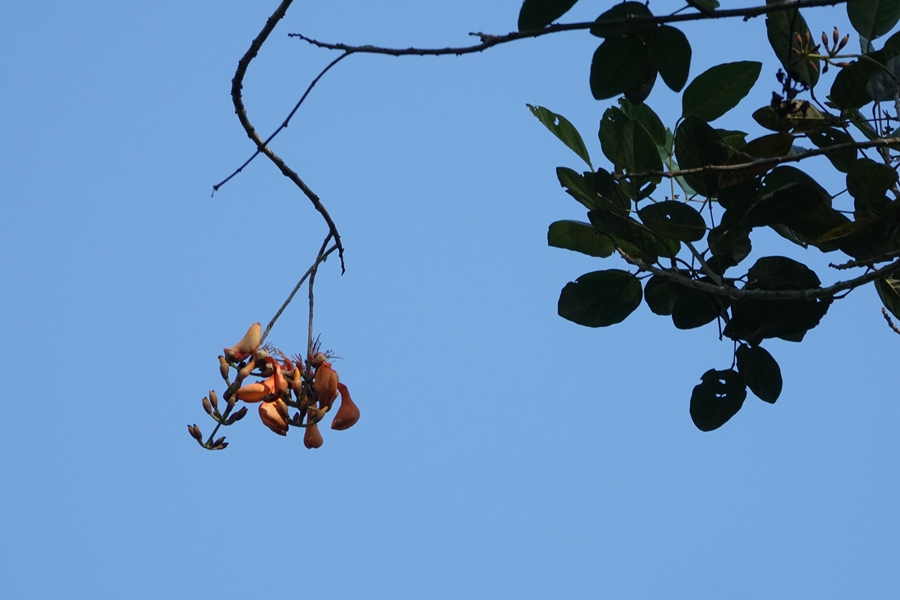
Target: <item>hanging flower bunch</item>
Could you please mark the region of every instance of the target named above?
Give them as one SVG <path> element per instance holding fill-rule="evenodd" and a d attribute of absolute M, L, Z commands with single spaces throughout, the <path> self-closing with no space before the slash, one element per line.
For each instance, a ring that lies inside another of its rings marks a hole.
<path fill-rule="evenodd" d="M 330 362 L 331 353 L 319 351 L 318 342 L 310 348 L 306 362 L 298 354 L 291 358 L 268 344 L 261 346 L 261 328 L 258 322 L 253 324 L 242 339 L 219 356 L 220 373 L 227 386 L 224 396 L 225 410 L 220 413 L 218 396 L 213 389 L 202 400 L 203 408 L 217 424 L 213 432 L 205 442 L 197 424 L 188 425 L 189 434 L 203 447 L 212 450 L 221 450 L 228 446 L 224 436 L 213 439 L 221 426 L 229 426 L 243 418 L 248 412 L 248 404 L 257 404 L 260 417 L 264 425 L 279 435 L 286 435 L 291 426 L 305 428 L 304 445 L 308 448 L 320 448 L 324 442 L 318 424 L 332 408 L 339 393 L 342 399 L 331 424 L 332 429 L 341 430 L 348 429 L 358 421 L 360 413 Z M 246 403 L 236 411 L 232 412 L 239 400 Z M 232 369 L 237 373 L 231 381 Z"/>

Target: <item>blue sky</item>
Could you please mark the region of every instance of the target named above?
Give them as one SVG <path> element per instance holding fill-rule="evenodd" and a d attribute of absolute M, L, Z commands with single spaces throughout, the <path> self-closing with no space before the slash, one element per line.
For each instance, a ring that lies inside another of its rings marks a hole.
<path fill-rule="evenodd" d="M 4 4 L 0 9 L 5 144 L 0 149 L 3 309 L 0 324 L 9 341 L 0 436 L 0 596 L 7 598 L 280 598 L 797 598 L 896 597 L 900 592 L 900 504 L 895 367 L 900 341 L 884 324 L 874 289 L 863 289 L 838 302 L 803 344 L 767 343 L 786 375 L 784 392 L 774 407 L 752 398 L 724 428 L 703 435 L 687 414 L 690 391 L 704 371 L 731 365 L 731 344 L 718 342 L 714 324 L 684 333 L 642 306 L 623 324 L 598 331 L 579 327 L 555 315 L 559 289 L 587 271 L 624 266 L 546 247 L 546 228 L 554 219 L 584 219 L 582 208 L 560 190 L 553 169 L 579 162 L 528 113 L 526 102 L 564 113 L 582 131 L 597 163 L 596 126 L 607 103 L 591 99 L 586 76 L 597 39 L 580 32 L 521 42 L 463 58 L 351 57 L 327 76 L 273 146 L 326 202 L 345 239 L 347 274 L 328 260 L 317 281 L 317 327 L 363 417 L 347 432 L 326 431 L 323 449 L 308 452 L 296 432 L 277 438 L 252 415 L 229 432 L 226 452 L 203 452 L 185 433 L 186 422 L 210 428 L 199 401 L 219 380 L 216 356 L 254 321 L 268 321 L 310 262 L 326 230 L 307 202 L 273 166 L 260 159 L 211 198 L 211 186 L 247 158 L 253 148 L 238 124 L 228 95 L 234 67 L 276 2 L 53 2 Z M 470 44 L 469 31 L 501 33 L 515 29 L 518 0 L 438 2 L 296 2 L 250 69 L 244 88 L 250 117 L 264 133 L 277 125 L 331 54 L 287 37 L 289 31 L 347 43 L 437 46 Z M 684 26 L 695 48 L 691 77 L 722 61 L 763 60 L 763 75 L 749 98 L 716 125 L 760 133 L 743 115 L 768 102 L 777 68 L 760 19 Z M 287 310 L 269 338 L 286 351 L 301 351 L 306 339 L 303 300 Z M 755 242 L 754 256 L 781 254 L 811 261 L 824 281 L 837 280 L 827 261 L 771 235 Z M 843 7 L 807 13 L 813 32 L 847 26 Z M 681 103 L 659 84 L 648 102 L 672 126 Z M 566 20 L 590 20 L 609 4 L 583 0 Z M 677 3 L 653 2 L 658 13 Z"/>

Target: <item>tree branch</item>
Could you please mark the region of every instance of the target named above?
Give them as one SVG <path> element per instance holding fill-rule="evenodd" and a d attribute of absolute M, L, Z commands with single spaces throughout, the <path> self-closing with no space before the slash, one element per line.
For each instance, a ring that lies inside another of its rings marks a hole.
<path fill-rule="evenodd" d="M 288 127 L 289 123 L 297 111 L 306 99 L 320 79 L 334 66 L 350 54 L 344 53 L 335 59 L 324 68 L 310 83 L 300 99 L 282 123 L 262 144 L 266 146 L 284 129 Z M 226 183 L 238 174 L 254 160 L 261 152 L 258 148 L 257 151 L 239 167 L 226 178 L 213 186 L 213 194 Z"/>
<path fill-rule="evenodd" d="M 847 290 L 851 290 L 876 280 L 900 271 L 900 259 L 880 269 L 872 271 L 854 279 L 838 282 L 826 288 L 811 288 L 800 290 L 749 290 L 726 286 L 720 286 L 692 279 L 675 271 L 663 269 L 649 265 L 640 259 L 629 256 L 620 249 L 616 249 L 625 261 L 643 271 L 649 272 L 684 286 L 706 292 L 718 296 L 725 296 L 735 300 L 746 299 L 775 300 L 812 300 L 820 298 L 833 298 L 837 293 Z"/>
<path fill-rule="evenodd" d="M 900 250 L 886 253 L 880 256 L 874 258 L 859 260 L 852 260 L 842 264 L 829 263 L 829 267 L 839 270 L 844 270 L 852 268 L 865 266 L 867 267 L 880 262 L 885 262 L 900 255 Z"/>
<path fill-rule="evenodd" d="M 887 310 L 884 308 L 882 308 L 882 313 L 889 326 L 895 333 L 900 334 L 900 329 L 893 322 L 889 315 Z"/>
<path fill-rule="evenodd" d="M 259 136 L 249 119 L 242 98 L 242 83 L 250 63 L 257 55 L 260 49 L 277 24 L 284 16 L 293 0 L 283 0 L 269 18 L 263 28 L 240 60 L 232 84 L 231 94 L 236 113 L 249 138 L 255 143 L 258 151 L 266 156 L 277 166 L 284 176 L 288 177 L 304 193 L 324 219 L 333 238 L 341 260 L 342 273 L 345 271 L 343 255 L 343 248 L 340 235 L 334 222 L 319 198 L 293 170 L 276 154 L 267 146 L 265 141 Z"/>
<path fill-rule="evenodd" d="M 349 54 L 356 53 L 382 54 L 392 56 L 404 56 L 408 55 L 423 56 L 462 55 L 481 52 L 495 46 L 523 39 L 535 38 L 555 33 L 589 29 L 595 25 L 595 21 L 552 25 L 542 29 L 498 35 L 475 33 L 469 34 L 481 38 L 481 43 L 469 46 L 437 48 L 388 48 L 369 45 L 355 46 L 339 43 L 322 42 L 298 33 L 289 34 L 320 48 L 343 51 Z M 646 17 L 629 17 L 604 21 L 605 26 L 648 24 L 663 24 L 714 19 L 740 17 L 745 20 L 765 14 L 793 9 L 830 6 L 844 3 L 849 0 L 787 0 L 780 2 L 753 7 L 703 12 Z"/>
<path fill-rule="evenodd" d="M 671 178 L 685 175 L 702 174 L 714 172 L 723 173 L 731 173 L 788 163 L 799 162 L 807 158 L 823 155 L 848 149 L 859 149 L 893 147 L 900 146 L 900 136 L 873 140 L 836 144 L 828 147 L 813 149 L 789 155 L 757 159 L 751 162 L 729 165 L 708 165 L 700 167 L 670 171 L 649 171 L 621 174 L 613 172 L 612 177 L 617 180 L 653 177 L 667 177 Z"/>

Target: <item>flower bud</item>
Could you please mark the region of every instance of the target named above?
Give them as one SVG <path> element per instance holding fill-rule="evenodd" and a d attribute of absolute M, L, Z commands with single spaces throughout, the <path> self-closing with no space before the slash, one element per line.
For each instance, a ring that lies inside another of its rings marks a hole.
<path fill-rule="evenodd" d="M 839 31 L 837 27 L 835 27 L 833 31 L 832 37 L 833 41 L 834 44 L 837 45 L 839 40 Z"/>
<path fill-rule="evenodd" d="M 228 357 L 232 357 L 236 360 L 240 361 L 250 356 L 258 348 L 261 338 L 261 327 L 259 322 L 255 322 L 248 330 L 244 337 L 236 344 L 230 348 L 224 349 L 224 354 Z"/>
<path fill-rule="evenodd" d="M 845 45 L 849 42 L 850 36 L 848 33 L 840 42 L 838 46 L 838 50 L 842 49 Z"/>
<path fill-rule="evenodd" d="M 293 375 L 291 384 L 295 396 L 298 402 L 302 402 L 304 397 L 303 382 L 302 373 L 300 367 L 295 367 Z"/>
<path fill-rule="evenodd" d="M 210 402 L 207 397 L 203 397 L 202 402 L 203 407 L 205 411 L 209 414 L 212 414 L 212 407 Z"/>
<path fill-rule="evenodd" d="M 218 398 L 216 393 L 214 390 L 210 390 L 209 393 L 209 399 L 214 410 L 218 411 Z"/>
<path fill-rule="evenodd" d="M 289 415 L 288 408 L 284 401 L 279 397 L 274 403 L 275 406 L 280 416 L 287 422 L 290 418 Z"/>
<path fill-rule="evenodd" d="M 240 369 L 236 378 L 236 381 L 238 384 L 248 377 L 253 370 L 256 366 L 255 360 L 250 360 L 244 367 Z"/>
<path fill-rule="evenodd" d="M 346 386 L 338 382 L 337 386 L 340 391 L 341 397 L 341 404 L 330 428 L 337 430 L 344 430 L 350 428 L 359 420 L 360 412 L 358 408 L 353 402 Z"/>
<path fill-rule="evenodd" d="M 232 424 L 240 420 L 247 414 L 248 410 L 247 406 L 243 406 L 237 411 L 228 419 L 227 424 Z"/>
<path fill-rule="evenodd" d="M 306 448 L 311 449 L 320 448 L 323 444 L 324 441 L 319 430 L 317 424 L 307 426 L 306 428 L 304 436 L 304 444 Z"/>
<path fill-rule="evenodd" d="M 259 405 L 259 413 L 262 421 L 269 429 L 278 434 L 284 436 L 288 430 L 288 424 L 286 419 L 282 417 L 277 408 L 273 402 L 264 402 Z"/>
<path fill-rule="evenodd" d="M 224 356 L 219 355 L 219 363 L 220 374 L 223 379 L 227 381 L 228 379 L 230 369 L 229 365 Z"/>
<path fill-rule="evenodd" d="M 822 42 L 827 49 L 828 46 L 828 38 L 827 34 L 823 31 L 821 35 Z"/>
<path fill-rule="evenodd" d="M 217 447 L 221 445 L 225 440 L 225 436 L 222 436 L 214 441 L 212 445 L 214 446 L 212 447 Z"/>
<path fill-rule="evenodd" d="M 202 434 L 200 430 L 196 424 L 187 426 L 190 434 L 197 442 L 202 444 Z"/>

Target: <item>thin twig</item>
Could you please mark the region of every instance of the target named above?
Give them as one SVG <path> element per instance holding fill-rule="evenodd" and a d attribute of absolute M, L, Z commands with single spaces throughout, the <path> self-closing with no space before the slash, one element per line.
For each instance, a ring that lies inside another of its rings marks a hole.
<path fill-rule="evenodd" d="M 316 263 L 311 269 L 309 277 L 309 296 L 308 337 L 307 356 L 312 356 L 314 323 L 314 284 L 317 273 L 318 263 Z M 319 251 L 319 256 L 322 256 L 325 249 L 330 240 L 330 233 L 324 241 L 322 246 Z"/>
<path fill-rule="evenodd" d="M 297 283 L 288 297 L 264 330 L 260 340 L 260 345 L 266 338 L 266 337 L 277 320 L 290 303 L 297 292 L 306 280 L 330 254 L 338 248 L 337 243 L 324 252 L 321 252 L 314 263 Z"/>
<path fill-rule="evenodd" d="M 852 260 L 842 264 L 829 263 L 829 267 L 839 270 L 843 270 L 857 267 L 870 266 L 879 262 L 885 262 L 900 255 L 900 250 L 884 253 L 883 255 L 873 258 L 861 260 Z"/>
<path fill-rule="evenodd" d="M 342 274 L 345 270 L 342 242 L 335 223 L 317 195 L 311 190 L 295 171 L 288 167 L 286 163 L 266 145 L 249 120 L 242 98 L 242 83 L 250 63 L 257 55 L 260 49 L 277 24 L 284 16 L 293 0 L 282 0 L 275 12 L 270 16 L 263 28 L 240 60 L 232 84 L 231 95 L 236 112 L 241 124 L 248 136 L 254 143 L 259 151 L 272 161 L 279 169 L 283 175 L 287 177 L 304 193 L 324 219 L 333 237 L 341 262 Z"/>
<path fill-rule="evenodd" d="M 503 35 L 493 35 L 481 33 L 469 33 L 480 38 L 483 42 L 471 46 L 436 48 L 387 48 L 370 45 L 355 46 L 339 43 L 322 42 L 298 33 L 288 35 L 303 40 L 317 47 L 351 53 L 365 53 L 395 56 L 413 55 L 420 56 L 462 55 L 481 52 L 494 46 L 523 39 L 534 38 L 561 32 L 590 29 L 596 25 L 596 21 L 551 25 L 542 29 L 510 33 Z M 692 13 L 642 17 L 629 17 L 604 21 L 604 26 L 651 24 L 663 24 L 724 18 L 741 17 L 745 20 L 765 14 L 792 9 L 831 6 L 844 3 L 849 0 L 788 0 L 781 2 L 753 7 Z"/>
<path fill-rule="evenodd" d="M 263 143 L 266 147 L 283 129 L 287 128 L 292 118 L 306 99 L 312 90 L 322 77 L 334 66 L 349 55 L 349 53 L 344 53 L 327 65 L 311 82 L 300 99 L 282 123 Z M 213 194 L 226 183 L 241 172 L 262 152 L 258 148 L 257 151 L 238 168 L 222 181 L 213 186 Z"/>
<path fill-rule="evenodd" d="M 894 324 L 889 315 L 887 310 L 883 306 L 882 313 L 889 326 L 895 333 L 900 334 L 900 329 Z"/>

